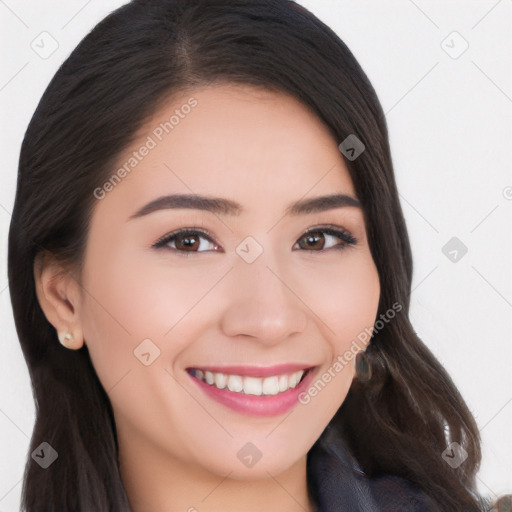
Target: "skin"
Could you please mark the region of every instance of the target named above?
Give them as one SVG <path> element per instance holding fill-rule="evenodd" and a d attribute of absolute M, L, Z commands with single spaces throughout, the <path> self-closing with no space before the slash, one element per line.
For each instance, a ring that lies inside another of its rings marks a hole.
<path fill-rule="evenodd" d="M 357 197 L 335 139 L 317 117 L 292 97 L 247 86 L 223 84 L 196 89 L 169 100 L 138 133 L 139 137 L 119 159 L 120 165 L 147 140 L 149 134 L 192 96 L 199 104 L 118 184 L 94 206 L 81 276 L 61 272 L 60 264 L 47 258 L 36 275 L 38 297 L 46 316 L 58 331 L 69 330 L 74 334 L 73 350 L 86 343 L 96 372 L 111 401 L 118 435 L 121 473 L 133 510 L 208 512 L 253 511 L 311 511 L 315 509 L 307 494 L 306 455 L 345 399 L 353 378 L 353 365 L 348 363 L 307 405 L 299 404 L 283 415 L 264 418 L 244 415 L 212 400 L 194 386 L 184 368 L 212 364 L 271 365 L 293 361 L 319 365 L 318 375 L 325 373 L 363 330 L 372 327 L 376 318 L 380 289 L 378 274 L 368 246 L 363 210 L 353 206 L 296 216 L 284 216 L 285 207 L 300 199 L 339 193 Z M 200 194 L 231 199 L 241 203 L 246 211 L 237 217 L 190 209 L 164 209 L 129 221 L 129 217 L 151 200 L 170 193 Z M 213 238 L 200 238 L 191 253 L 178 254 L 170 249 L 150 247 L 161 237 L 180 228 L 206 228 Z M 306 229 L 329 224 L 347 230 L 358 242 L 337 251 L 343 240 L 320 233 L 320 241 L 307 245 Z M 263 253 L 250 265 L 236 253 L 236 247 L 249 235 L 263 247 Z M 134 350 L 148 337 L 160 350 L 160 355 L 147 367 L 134 356 Z M 236 453 L 249 441 L 263 454 L 260 460 L 250 468 L 241 463 Z"/>

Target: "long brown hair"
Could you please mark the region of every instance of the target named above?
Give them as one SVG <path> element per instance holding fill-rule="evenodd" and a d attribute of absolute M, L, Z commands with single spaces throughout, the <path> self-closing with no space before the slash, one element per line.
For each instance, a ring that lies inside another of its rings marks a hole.
<path fill-rule="evenodd" d="M 197 86 L 224 82 L 255 85 L 290 94 L 307 106 L 325 123 L 338 144 L 353 133 L 365 144 L 366 149 L 356 160 L 345 159 L 357 195 L 363 206 L 370 248 L 379 274 L 381 289 L 378 315 L 386 312 L 396 301 L 403 306 L 394 319 L 374 334 L 368 349 L 375 373 L 367 384 L 355 382 L 331 424 L 346 441 L 368 475 L 394 474 L 408 479 L 433 498 L 443 512 L 479 510 L 480 503 L 474 482 L 481 456 L 479 435 L 475 421 L 449 375 L 416 334 L 408 318 L 413 266 L 410 245 L 393 172 L 385 116 L 372 85 L 349 49 L 331 29 L 302 7 L 289 0 L 135 0 L 108 15 L 82 41 L 62 65 L 47 88 L 29 124 L 21 149 L 16 197 L 9 234 L 8 275 L 16 328 L 29 371 L 36 405 L 36 418 L 29 454 L 44 440 L 64 456 L 44 471 L 28 456 L 22 493 L 22 509 L 27 512 L 47 511 L 130 511 L 130 507 L 119 472 L 115 424 L 111 404 L 93 368 L 86 346 L 78 351 L 67 350 L 58 343 L 55 329 L 47 320 L 36 298 L 33 268 L 36 255 L 45 250 L 80 269 L 86 243 L 90 216 L 96 200 L 93 192 L 112 174 L 112 166 L 139 128 L 158 107 L 174 93 Z M 464 463 L 454 470 L 440 456 L 450 442 L 458 442 L 468 455 Z"/>

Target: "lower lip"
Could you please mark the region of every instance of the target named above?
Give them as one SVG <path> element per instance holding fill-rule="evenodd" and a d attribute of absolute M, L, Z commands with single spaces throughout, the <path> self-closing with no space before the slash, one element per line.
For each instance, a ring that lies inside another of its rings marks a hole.
<path fill-rule="evenodd" d="M 298 403 L 299 395 L 308 388 L 313 378 L 315 368 L 311 368 L 304 377 L 297 387 L 274 395 L 261 396 L 239 393 L 231 391 L 226 388 L 222 390 L 213 385 L 210 385 L 187 372 L 196 385 L 210 397 L 224 405 L 240 413 L 255 416 L 275 416 L 286 412 Z"/>

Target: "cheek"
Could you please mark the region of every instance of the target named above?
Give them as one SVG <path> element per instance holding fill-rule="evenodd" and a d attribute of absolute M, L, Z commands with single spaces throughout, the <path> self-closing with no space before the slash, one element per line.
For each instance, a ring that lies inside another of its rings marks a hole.
<path fill-rule="evenodd" d="M 345 258 L 342 264 L 320 271 L 309 288 L 308 296 L 316 317 L 320 319 L 317 324 L 322 330 L 322 336 L 328 343 L 327 361 L 307 390 L 298 400 L 306 407 L 312 407 L 318 420 L 326 424 L 330 421 L 345 399 L 353 380 L 353 360 L 356 352 L 366 347 L 376 318 L 380 294 L 380 286 L 378 273 L 369 252 Z"/>
<path fill-rule="evenodd" d="M 124 248 L 118 243 L 102 250 L 89 252 L 83 275 L 84 289 L 84 308 L 82 314 L 85 341 L 98 376 L 107 391 L 127 373 L 144 365 L 141 360 L 149 358 L 157 366 L 169 368 L 179 355 L 199 334 L 201 323 L 197 315 L 202 309 L 198 305 L 227 269 L 218 268 L 213 272 L 211 267 L 205 272 L 205 266 L 187 262 L 182 257 L 176 265 L 177 258 L 155 258 L 148 262 L 148 256 L 142 252 Z M 184 329 L 186 336 L 178 334 Z M 109 254 L 109 258 L 104 258 L 102 254 Z M 208 307 L 213 305 L 209 300 Z M 149 352 L 149 356 L 141 356 Z"/>
<path fill-rule="evenodd" d="M 368 249 L 339 255 L 339 261 L 330 260 L 322 265 L 317 264 L 314 269 L 308 271 L 311 277 L 306 281 L 302 281 L 303 287 L 300 293 L 319 321 L 317 323 L 323 330 L 324 338 L 329 341 L 334 353 L 343 353 L 354 339 L 362 332 L 371 328 L 374 324 L 377 313 L 380 294 L 380 286 L 378 272 Z"/>
<path fill-rule="evenodd" d="M 115 250 L 109 246 L 109 262 L 91 253 L 84 270 L 84 286 L 86 290 L 83 314 L 84 336 L 94 369 L 111 402 L 115 415 L 118 429 L 130 429 L 126 435 L 130 437 L 139 436 L 156 440 L 163 447 L 168 441 L 168 431 L 178 431 L 191 401 L 172 374 L 172 366 L 183 350 L 197 339 L 201 325 L 197 317 L 191 323 L 194 311 L 193 307 L 215 282 L 213 276 L 208 279 L 199 279 L 196 272 L 171 271 L 156 263 L 149 264 L 136 254 Z"/>

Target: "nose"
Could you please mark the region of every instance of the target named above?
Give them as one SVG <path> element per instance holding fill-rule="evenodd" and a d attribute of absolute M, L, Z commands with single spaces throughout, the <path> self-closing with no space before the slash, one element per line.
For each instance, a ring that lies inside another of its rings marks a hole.
<path fill-rule="evenodd" d="M 236 337 L 242 335 L 255 338 L 260 342 L 270 345 L 278 343 L 295 333 L 303 332 L 306 328 L 307 322 L 306 306 L 294 292 L 292 272 L 283 270 L 268 258 L 264 258 L 265 252 L 257 260 L 249 264 L 240 259 L 235 263 L 235 267 L 230 273 L 227 305 L 221 317 L 221 330 L 227 336 Z"/>

